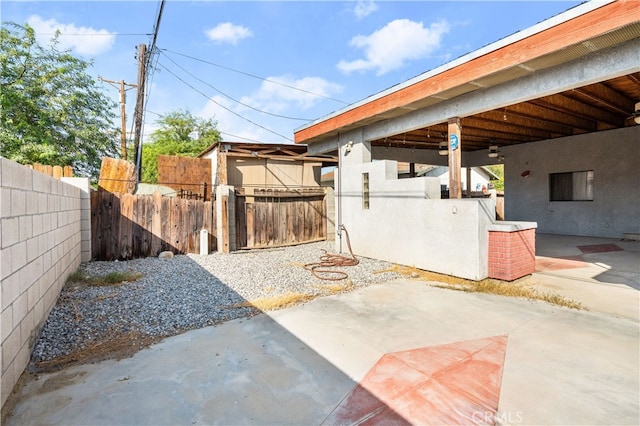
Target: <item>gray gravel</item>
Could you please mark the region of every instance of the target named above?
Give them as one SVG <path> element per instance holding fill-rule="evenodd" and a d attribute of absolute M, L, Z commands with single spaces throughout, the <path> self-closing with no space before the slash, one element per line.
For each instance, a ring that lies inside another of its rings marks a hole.
<path fill-rule="evenodd" d="M 164 337 L 238 318 L 254 315 L 259 312 L 255 308 L 233 306 L 260 298 L 270 298 L 291 292 L 312 295 L 329 295 L 327 286 L 346 282 L 322 281 L 303 268 L 306 263 L 318 262 L 324 250 L 334 253 L 332 241 L 283 248 L 238 252 L 230 254 L 190 255 L 177 256 L 171 259 L 148 258 L 117 262 L 91 262 L 81 265 L 79 272 L 93 276 L 102 276 L 114 271 L 142 272 L 143 277 L 137 281 L 115 286 L 85 287 L 65 286 L 41 332 L 32 354 L 32 362 L 48 361 L 68 354 L 119 334 L 133 332 L 155 337 Z M 379 272 L 390 268 L 389 263 L 359 257 L 360 264 L 340 269 L 348 273 L 355 288 L 387 281 L 399 276 L 391 272 Z"/>

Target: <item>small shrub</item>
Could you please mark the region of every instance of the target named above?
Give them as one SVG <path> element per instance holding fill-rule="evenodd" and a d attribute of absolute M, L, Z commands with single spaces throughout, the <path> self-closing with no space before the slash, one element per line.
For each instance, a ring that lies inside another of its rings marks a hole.
<path fill-rule="evenodd" d="M 70 275 L 66 281 L 67 286 L 79 288 L 80 287 L 103 286 L 115 286 L 130 282 L 136 281 L 143 277 L 143 273 L 131 271 L 122 272 L 114 271 L 102 276 L 90 276 L 80 272 L 76 272 Z"/>

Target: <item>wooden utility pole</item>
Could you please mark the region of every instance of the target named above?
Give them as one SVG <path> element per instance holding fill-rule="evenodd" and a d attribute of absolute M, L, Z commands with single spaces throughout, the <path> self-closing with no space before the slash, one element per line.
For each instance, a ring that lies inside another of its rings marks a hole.
<path fill-rule="evenodd" d="M 143 117 L 144 99 L 145 90 L 146 72 L 147 59 L 146 46 L 145 44 L 140 44 L 138 50 L 138 86 L 137 100 L 135 110 L 134 138 L 135 158 L 135 162 L 139 181 L 141 177 L 141 166 L 142 148 L 140 145 L 142 121 Z"/>
<path fill-rule="evenodd" d="M 126 133 L 126 113 L 125 111 L 126 99 L 125 91 L 138 86 L 134 84 L 127 83 L 123 80 L 119 81 L 115 81 L 102 78 L 103 77 L 98 77 L 101 81 L 109 83 L 117 87 L 119 87 L 114 84 L 119 84 L 120 95 L 121 115 L 121 148 L 122 152 L 121 155 L 122 159 L 127 160 Z M 129 89 L 126 89 L 125 86 L 129 86 Z"/>
<path fill-rule="evenodd" d="M 136 159 L 137 181 L 141 181 L 142 163 L 141 130 L 143 117 L 145 90 L 145 84 L 147 77 L 148 67 L 150 66 L 151 58 L 156 52 L 156 43 L 164 6 L 166 0 L 161 0 L 152 40 L 151 46 L 148 52 L 146 44 L 140 44 L 138 50 L 138 58 L 139 62 L 138 73 L 138 93 L 135 112 L 135 133 L 134 142 L 136 153 Z"/>
<path fill-rule="evenodd" d="M 462 198 L 461 165 L 461 155 L 462 147 L 460 118 L 456 117 L 448 120 L 448 149 L 449 153 L 448 157 L 449 163 L 449 198 L 454 199 Z"/>

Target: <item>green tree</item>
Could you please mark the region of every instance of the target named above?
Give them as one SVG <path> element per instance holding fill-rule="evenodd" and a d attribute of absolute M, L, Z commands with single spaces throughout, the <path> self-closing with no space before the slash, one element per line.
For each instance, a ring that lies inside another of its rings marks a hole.
<path fill-rule="evenodd" d="M 23 164 L 38 163 L 49 165 L 72 165 L 76 174 L 86 176 L 97 175 L 103 156 L 117 156 L 118 130 L 114 125 L 115 103 L 103 94 L 96 82 L 87 72 L 90 63 L 58 49 L 57 36 L 53 38 L 51 46 L 44 47 L 37 43 L 33 28 L 9 22 L 3 23 L 0 29 L 0 155 Z"/>
<path fill-rule="evenodd" d="M 495 189 L 499 191 L 503 191 L 504 189 L 504 165 L 502 164 L 498 164 L 494 165 L 488 165 L 487 168 L 488 168 L 495 174 L 500 178 L 497 180 L 492 181 L 493 184 Z"/>
<path fill-rule="evenodd" d="M 175 110 L 161 117 L 156 123 L 161 127 L 150 135 L 151 142 L 142 145 L 142 172 L 141 181 L 148 183 L 158 183 L 157 155 L 171 155 L 195 157 L 210 145 L 221 140 L 220 133 L 217 128 L 217 122 L 211 119 L 206 119 L 195 117 L 187 110 Z"/>

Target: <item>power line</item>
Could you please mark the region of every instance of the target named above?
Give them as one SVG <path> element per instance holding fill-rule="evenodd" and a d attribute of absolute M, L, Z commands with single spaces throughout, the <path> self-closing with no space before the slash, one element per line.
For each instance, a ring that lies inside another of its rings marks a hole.
<path fill-rule="evenodd" d="M 344 104 L 349 105 L 350 103 L 345 101 L 309 91 L 307 90 L 270 79 L 262 77 L 249 73 L 238 70 L 222 65 L 198 58 L 185 54 L 173 51 L 169 49 L 160 49 L 163 53 L 167 52 L 182 56 L 193 60 L 241 74 L 247 76 L 274 84 L 278 85 L 309 94 Z"/>
<path fill-rule="evenodd" d="M 277 114 L 262 110 L 254 107 L 250 105 L 244 103 L 238 100 L 223 92 L 214 86 L 196 76 L 192 73 L 177 63 L 171 58 L 165 54 L 165 58 L 166 57 L 175 65 L 189 75 L 195 79 L 208 86 L 217 92 L 229 99 L 241 105 L 261 113 L 279 118 L 309 122 L 313 120 L 312 119 L 292 117 Z M 168 67 L 162 66 L 166 69 Z"/>
<path fill-rule="evenodd" d="M 203 96 L 209 100 L 237 117 L 242 119 L 275 135 L 279 136 L 287 140 L 292 141 L 292 139 L 285 136 L 281 134 L 267 128 L 239 114 L 218 102 L 201 91 L 186 81 L 176 74 L 171 70 L 161 64 L 157 64 L 172 75 L 184 84 L 189 87 L 196 92 Z"/>
<path fill-rule="evenodd" d="M 124 160 L 127 160 L 126 131 L 126 112 L 125 108 L 126 100 L 126 91 L 138 86 L 134 84 L 127 83 L 123 80 L 117 81 L 105 79 L 99 76 L 98 79 L 104 82 L 106 82 L 117 88 L 119 88 L 120 92 L 121 118 L 121 155 Z M 128 90 L 125 86 L 129 86 Z"/>
<path fill-rule="evenodd" d="M 156 50 L 156 43 L 165 2 L 165 0 L 160 0 L 159 7 L 155 24 L 153 28 L 153 33 L 150 50 L 147 53 L 146 45 L 141 44 L 138 52 L 139 58 L 138 87 L 138 92 L 135 117 L 135 136 L 136 158 L 137 180 L 140 180 L 142 173 L 142 146 L 141 135 L 143 130 L 142 128 L 145 105 L 149 95 L 144 93 L 146 84 L 149 79 L 148 71 Z M 153 69 L 151 73 L 153 76 Z"/>
<path fill-rule="evenodd" d="M 112 32 L 106 33 L 65 33 L 61 32 L 59 33 L 38 33 L 38 35 L 47 36 L 54 36 L 58 35 L 63 36 L 151 36 L 151 33 L 110 33 Z"/>
<path fill-rule="evenodd" d="M 263 143 L 263 141 L 258 141 L 260 140 L 253 139 L 246 137 L 233 134 L 219 130 L 218 131 L 221 135 L 225 135 L 230 136 L 237 139 L 242 139 L 250 142 L 259 143 Z M 156 115 L 156 116 L 161 117 L 165 117 L 165 114 L 161 114 L 153 111 L 147 110 L 145 110 L 145 112 Z"/>
<path fill-rule="evenodd" d="M 159 9 L 156 22 L 153 29 L 153 36 L 150 51 L 152 51 L 153 52 L 156 48 L 156 43 L 162 16 L 165 2 L 165 0 L 161 0 L 160 2 Z"/>
<path fill-rule="evenodd" d="M 246 141 L 252 142 L 260 144 L 265 143 L 262 141 L 260 141 L 253 139 L 241 136 L 228 133 L 227 132 L 219 131 L 220 134 L 230 136 L 237 139 L 243 139 Z"/>

